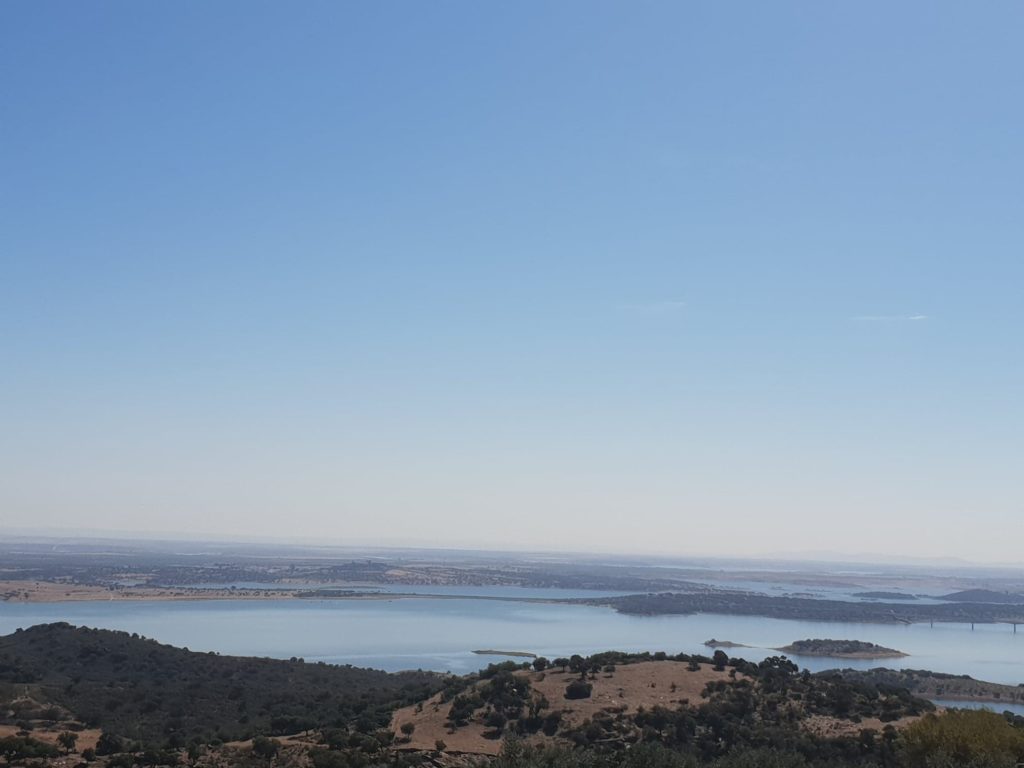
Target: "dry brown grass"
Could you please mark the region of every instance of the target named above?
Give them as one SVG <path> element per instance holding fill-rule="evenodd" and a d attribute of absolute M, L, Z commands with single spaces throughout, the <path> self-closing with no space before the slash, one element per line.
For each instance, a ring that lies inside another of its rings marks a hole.
<path fill-rule="evenodd" d="M 701 701 L 701 694 L 708 682 L 730 679 L 727 671 L 716 671 L 709 665 L 701 665 L 700 671 L 688 671 L 686 663 L 673 661 L 652 661 L 617 666 L 614 672 L 600 673 L 588 682 L 593 686 L 591 696 L 585 699 L 567 700 L 564 696 L 566 685 L 576 678 L 575 674 L 549 670 L 544 673 L 520 672 L 528 677 L 536 694 L 544 695 L 550 706 L 544 713 L 559 711 L 563 713 L 563 726 L 576 727 L 600 712 L 609 711 L 633 714 L 641 707 L 650 708 L 658 705 L 673 708 L 683 704 L 698 705 Z M 415 730 L 405 749 L 432 750 L 437 740 L 443 740 L 451 752 L 492 755 L 500 751 L 500 740 L 484 738 L 483 733 L 489 729 L 474 721 L 450 734 L 446 724 L 450 703 L 442 703 L 438 695 L 424 702 L 420 713 L 412 706 L 397 710 L 390 725 L 397 734 L 404 723 L 413 723 Z"/>
<path fill-rule="evenodd" d="M 29 734 L 31 738 L 57 746 L 57 738 L 60 733 L 70 730 L 65 723 L 53 726 L 41 726 L 36 724 Z M 79 731 L 72 731 L 79 735 L 75 750 L 79 753 L 86 749 L 94 748 L 101 732 L 99 729 L 84 729 Z M 17 726 L 0 724 L 0 738 L 16 735 L 20 730 Z"/>

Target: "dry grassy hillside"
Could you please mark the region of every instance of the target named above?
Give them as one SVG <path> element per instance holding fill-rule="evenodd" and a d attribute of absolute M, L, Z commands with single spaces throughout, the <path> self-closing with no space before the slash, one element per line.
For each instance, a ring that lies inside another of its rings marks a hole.
<path fill-rule="evenodd" d="M 529 680 L 534 701 L 542 697 L 549 703 L 545 713 L 561 712 L 561 727 L 578 727 L 599 713 L 634 714 L 641 708 L 649 709 L 658 706 L 673 708 L 690 703 L 695 705 L 701 701 L 701 694 L 709 682 L 730 679 L 728 671 L 715 671 L 711 665 L 704 664 L 696 671 L 689 671 L 687 663 L 672 661 L 651 661 L 616 666 L 613 671 L 602 672 L 587 680 L 593 686 L 589 698 L 569 699 L 565 697 L 566 685 L 580 675 L 555 669 L 539 672 L 522 670 L 514 674 Z M 439 693 L 422 704 L 397 710 L 392 721 L 392 730 L 401 734 L 403 724 L 412 723 L 414 730 L 405 746 L 410 749 L 433 750 L 438 740 L 445 742 L 448 751 L 489 755 L 497 754 L 501 745 L 500 739 L 485 737 L 485 733 L 492 730 L 479 716 L 452 731 L 448 723 L 450 703 L 442 701 Z"/>

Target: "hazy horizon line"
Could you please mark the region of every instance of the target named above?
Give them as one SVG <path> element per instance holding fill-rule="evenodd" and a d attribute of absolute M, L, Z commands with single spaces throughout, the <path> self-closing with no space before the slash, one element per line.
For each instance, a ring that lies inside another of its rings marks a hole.
<path fill-rule="evenodd" d="M 976 568 L 999 568 L 1024 570 L 1024 564 L 1001 561 L 981 561 L 949 555 L 913 555 L 831 550 L 799 550 L 786 552 L 772 551 L 759 553 L 695 552 L 547 548 L 518 545 L 503 546 L 492 542 L 454 542 L 450 544 L 394 539 L 359 539 L 344 541 L 334 538 L 321 538 L 215 533 L 191 533 L 180 531 L 148 531 L 88 528 L 55 530 L 46 527 L 5 526 L 7 536 L 59 541 L 78 540 L 96 541 L 111 540 L 145 543 L 229 544 L 261 546 L 274 544 L 284 547 L 348 550 L 424 551 L 530 555 L 647 558 L 658 560 L 699 560 L 757 562 L 761 561 L 896 566 L 946 566 Z"/>

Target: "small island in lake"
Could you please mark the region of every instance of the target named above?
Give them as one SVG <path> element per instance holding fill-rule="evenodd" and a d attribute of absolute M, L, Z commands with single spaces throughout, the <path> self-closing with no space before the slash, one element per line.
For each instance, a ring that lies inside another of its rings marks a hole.
<path fill-rule="evenodd" d="M 781 651 L 798 655 L 858 659 L 896 658 L 908 656 L 906 653 L 869 642 L 853 640 L 815 639 L 808 639 L 795 641 L 789 645 L 775 649 Z"/>
<path fill-rule="evenodd" d="M 480 649 L 478 650 L 473 650 L 472 653 L 479 655 L 494 655 L 514 657 L 533 658 L 537 658 L 537 654 L 529 652 L 489 649 Z"/>
<path fill-rule="evenodd" d="M 721 641 L 713 638 L 704 642 L 704 646 L 711 648 L 745 648 L 750 646 L 740 643 L 729 641 Z"/>

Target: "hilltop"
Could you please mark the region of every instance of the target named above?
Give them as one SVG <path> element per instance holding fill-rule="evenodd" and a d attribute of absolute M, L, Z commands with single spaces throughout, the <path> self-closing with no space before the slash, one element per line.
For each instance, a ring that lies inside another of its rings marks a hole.
<path fill-rule="evenodd" d="M 63 623 L 40 625 L 0 638 L 0 695 L 0 701 L 19 693 L 64 709 L 88 726 L 99 727 L 130 739 L 183 744 L 192 739 L 229 741 L 248 738 L 257 733 L 290 733 L 305 729 L 359 723 L 366 731 L 386 725 L 395 705 L 429 696 L 443 685 L 443 676 L 434 673 L 412 672 L 395 674 L 353 667 L 260 658 L 245 658 L 193 652 L 123 632 L 79 628 Z"/>
<path fill-rule="evenodd" d="M 540 671 L 514 664 L 493 665 L 480 674 L 479 680 L 453 699 L 441 693 L 415 705 L 398 710 L 392 721 L 393 730 L 399 731 L 409 723 L 414 727 L 408 748 L 431 749 L 438 739 L 445 741 L 450 750 L 483 754 L 497 754 L 506 729 L 522 734 L 539 733 L 549 736 L 562 735 L 571 742 L 571 734 L 612 713 L 632 717 L 646 709 L 697 705 L 709 683 L 731 680 L 727 669 L 715 670 L 710 663 L 696 665 L 674 660 L 625 659 L 627 663 L 614 663 L 613 657 L 591 661 L 578 658 L 566 661 L 566 667 L 550 667 L 542 663 Z M 569 669 L 570 664 L 576 669 L 588 668 L 591 673 L 583 675 Z"/>
<path fill-rule="evenodd" d="M 451 689 L 396 712 L 390 727 L 404 736 L 401 749 L 424 751 L 443 743 L 448 750 L 485 755 L 498 754 L 502 738 L 513 735 L 535 744 L 557 744 L 590 750 L 652 742 L 708 760 L 722 755 L 724 745 L 754 749 L 784 745 L 788 749 L 808 749 L 823 760 L 834 756 L 844 742 L 868 728 L 880 733 L 888 724 L 904 727 L 935 707 L 899 688 L 850 682 L 837 675 L 810 675 L 782 656 L 755 663 L 730 658 L 720 650 L 712 658 L 685 655 L 608 653 L 552 661 L 540 658 L 533 665 L 511 662 L 490 666 L 459 689 Z"/>

